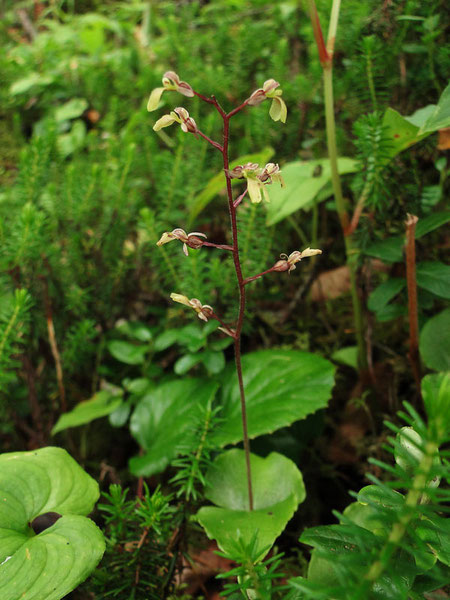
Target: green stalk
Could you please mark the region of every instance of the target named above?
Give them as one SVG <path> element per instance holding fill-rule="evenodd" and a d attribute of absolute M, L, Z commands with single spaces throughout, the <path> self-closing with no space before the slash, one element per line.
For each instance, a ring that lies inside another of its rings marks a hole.
<path fill-rule="evenodd" d="M 351 234 L 346 235 L 346 231 L 349 225 L 349 220 L 344 198 L 342 192 L 341 182 L 338 170 L 334 106 L 332 72 L 332 61 L 323 66 L 325 111 L 327 138 L 328 151 L 330 163 L 332 184 L 338 215 L 344 235 L 344 239 L 346 255 L 346 263 L 349 268 L 355 332 L 358 350 L 358 364 L 360 369 L 363 370 L 367 368 L 367 362 L 362 309 L 360 300 L 358 295 L 356 278 L 357 262 L 356 260 L 358 251 L 354 246 Z"/>
<path fill-rule="evenodd" d="M 357 248 L 353 246 L 351 233 L 349 229 L 349 219 L 342 190 L 338 167 L 336 140 L 332 73 L 333 55 L 339 15 L 341 0 L 333 0 L 331 11 L 327 40 L 325 44 L 319 18 L 314 0 L 308 0 L 308 8 L 320 59 L 323 70 L 325 112 L 328 151 L 330 164 L 332 184 L 338 215 L 343 233 L 346 253 L 346 262 L 349 268 L 355 332 L 358 349 L 358 364 L 361 371 L 367 368 L 367 360 L 364 335 L 363 315 L 356 282 L 357 256 Z"/>

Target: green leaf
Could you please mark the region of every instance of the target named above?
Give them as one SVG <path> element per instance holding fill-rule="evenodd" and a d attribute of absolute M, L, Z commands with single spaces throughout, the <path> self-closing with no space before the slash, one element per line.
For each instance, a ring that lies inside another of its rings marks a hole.
<path fill-rule="evenodd" d="M 18 80 L 11 85 L 9 92 L 13 96 L 22 94 L 29 91 L 32 87 L 44 87 L 50 85 L 54 80 L 53 76 L 45 75 L 45 76 L 39 73 L 34 72 L 29 75 L 23 78 Z"/>
<path fill-rule="evenodd" d="M 384 134 L 389 142 L 389 147 L 386 152 L 383 162 L 388 163 L 394 157 L 405 149 L 415 144 L 429 135 L 431 132 L 419 134 L 419 127 L 411 122 L 408 117 L 405 117 L 395 110 L 391 108 L 387 108 L 383 118 L 383 122 Z"/>
<path fill-rule="evenodd" d="M 430 232 L 440 227 L 450 221 L 450 211 L 445 211 L 441 212 L 434 213 L 424 218 L 419 220 L 416 226 L 415 235 L 415 239 L 418 239 Z"/>
<path fill-rule="evenodd" d="M 282 188 L 275 184 L 270 186 L 269 192 L 271 201 L 267 206 L 267 225 L 273 225 L 302 208 L 309 208 L 312 202 L 317 195 L 331 179 L 331 171 L 328 159 L 319 159 L 306 162 L 300 161 L 289 163 L 283 167 L 282 174 L 286 185 Z M 350 173 L 358 171 L 357 160 L 341 156 L 338 160 L 338 169 L 340 174 Z"/>
<path fill-rule="evenodd" d="M 427 544 L 432 548 L 438 559 L 446 565 L 450 567 L 450 520 L 434 515 L 430 518 L 422 519 L 419 523 L 416 529 L 417 535 Z"/>
<path fill-rule="evenodd" d="M 404 117 L 407 121 L 419 128 L 425 123 L 428 118 L 433 112 L 436 107 L 435 105 L 428 105 L 424 107 L 416 110 L 412 115 Z"/>
<path fill-rule="evenodd" d="M 119 333 L 137 341 L 146 342 L 150 341 L 152 339 L 152 335 L 151 331 L 147 325 L 139 321 L 125 321 L 115 328 Z"/>
<path fill-rule="evenodd" d="M 438 296 L 446 299 L 450 299 L 450 266 L 437 261 L 435 262 L 422 262 L 417 265 L 416 272 L 417 285 L 422 288 Z"/>
<path fill-rule="evenodd" d="M 439 442 L 448 440 L 448 432 L 450 425 L 450 369 L 443 373 L 439 373 L 425 376 L 422 381 L 421 389 L 424 403 L 429 420 L 433 427 L 435 435 Z"/>
<path fill-rule="evenodd" d="M 58 136 L 57 143 L 58 150 L 62 157 L 65 158 L 76 151 L 82 148 L 85 142 L 87 131 L 85 123 L 81 120 L 77 120 L 73 122 L 71 132 Z"/>
<path fill-rule="evenodd" d="M 432 113 L 421 127 L 419 133 L 420 134 L 424 134 L 433 132 L 450 126 L 450 82 L 443 92 L 436 107 Z"/>
<path fill-rule="evenodd" d="M 450 370 L 450 336 L 448 332 L 450 331 L 450 307 L 437 315 L 429 319 L 421 331 L 419 344 L 420 354 L 426 366 L 431 369 L 438 371 L 445 371 Z"/>
<path fill-rule="evenodd" d="M 183 375 L 186 373 L 202 360 L 202 353 L 198 352 L 194 354 L 187 354 L 181 357 L 175 362 L 174 367 L 174 372 L 178 375 Z"/>
<path fill-rule="evenodd" d="M 71 411 L 61 415 L 51 431 L 52 435 L 71 427 L 76 427 L 90 422 L 94 420 L 108 415 L 115 411 L 122 403 L 122 395 L 113 394 L 105 389 L 97 393 L 89 400 L 81 402 Z"/>
<path fill-rule="evenodd" d="M 196 218 L 215 196 L 219 194 L 226 187 L 226 183 L 223 171 L 220 171 L 217 175 L 212 178 L 200 194 L 196 195 L 192 204 L 189 208 L 189 222 L 191 223 Z M 230 163 L 230 170 L 239 165 L 245 164 L 249 162 L 257 163 L 263 166 L 270 160 L 274 153 L 274 149 L 270 147 L 266 147 L 258 153 L 249 154 L 238 158 Z M 232 179 L 232 185 L 242 184 L 242 180 Z"/>
<path fill-rule="evenodd" d="M 220 351 L 207 350 L 202 353 L 202 361 L 206 368 L 209 374 L 218 374 L 224 369 L 225 365 L 225 358 L 224 353 Z"/>
<path fill-rule="evenodd" d="M 114 411 L 109 414 L 109 422 L 112 427 L 122 427 L 127 421 L 131 411 L 131 407 L 130 403 L 124 402 L 118 406 Z"/>
<path fill-rule="evenodd" d="M 342 348 L 336 351 L 332 354 L 331 359 L 336 362 L 358 369 L 357 359 L 358 355 L 358 351 L 357 346 L 350 346 L 348 347 Z"/>
<path fill-rule="evenodd" d="M 403 260 L 403 250 L 404 240 L 399 236 L 397 237 L 391 237 L 381 241 L 376 242 L 367 247 L 364 251 L 365 255 L 374 257 L 389 263 L 399 262 Z"/>
<path fill-rule="evenodd" d="M 218 386 L 215 382 L 186 378 L 165 383 L 154 389 L 143 398 L 134 411 L 130 420 L 130 430 L 140 445 L 146 452 L 144 456 L 134 457 L 130 460 L 130 470 L 137 476 L 148 476 L 163 471 L 177 454 L 185 447 L 189 447 L 195 443 L 196 428 L 199 424 L 203 414 L 202 408 L 210 402 L 216 393 Z"/>
<path fill-rule="evenodd" d="M 334 382 L 334 365 L 325 359 L 316 355 L 299 351 L 281 350 L 263 350 L 243 356 L 242 363 L 246 400 L 249 435 L 251 438 L 274 431 L 301 419 L 327 405 Z M 221 393 L 222 410 L 221 415 L 223 422 L 212 435 L 213 441 L 219 446 L 236 443 L 242 440 L 242 426 L 239 387 L 233 364 L 224 371 L 224 383 Z"/>
<path fill-rule="evenodd" d="M 376 313 L 376 317 L 378 322 L 387 322 L 394 319 L 407 316 L 408 313 L 406 305 L 399 304 L 395 303 L 396 304 L 390 304 L 381 309 Z"/>
<path fill-rule="evenodd" d="M 392 277 L 385 282 L 381 283 L 370 295 L 368 299 L 368 309 L 374 312 L 377 312 L 385 307 L 406 285 L 406 280 L 402 278 L 396 278 Z"/>
<path fill-rule="evenodd" d="M 114 358 L 123 363 L 133 365 L 143 364 L 145 360 L 145 357 L 149 350 L 148 346 L 138 345 L 125 341 L 119 340 L 113 340 L 107 343 L 107 348 Z"/>
<path fill-rule="evenodd" d="M 249 507 L 245 455 L 244 450 L 233 449 L 218 456 L 209 469 L 206 475 L 205 496 L 217 506 L 201 508 L 195 517 L 201 524 L 210 538 L 216 539 L 219 546 L 224 552 L 230 552 L 239 537 L 245 544 L 249 544 L 257 531 L 257 546 L 259 551 L 266 550 L 260 559 L 267 553 L 290 519 L 298 506 L 305 498 L 305 490 L 301 473 L 292 461 L 277 453 L 271 453 L 266 459 L 251 454 L 252 485 L 254 504 L 254 510 L 250 512 Z"/>
<path fill-rule="evenodd" d="M 8 453 L 0 455 L 0 562 L 0 597 L 4 600 L 32 599 L 59 600 L 86 579 L 101 559 L 105 548 L 103 534 L 93 522 L 84 516 L 91 512 L 99 495 L 98 485 L 62 448 L 48 447 L 29 452 Z M 50 527 L 36 535 L 29 525 L 35 518 L 49 512 L 55 512 L 62 516 Z"/>
<path fill-rule="evenodd" d="M 56 109 L 54 115 L 56 122 L 58 123 L 80 117 L 88 107 L 88 103 L 86 99 L 82 98 L 73 98 Z"/>
<path fill-rule="evenodd" d="M 176 343 L 178 338 L 179 331 L 175 329 L 171 329 L 163 332 L 155 338 L 154 345 L 154 350 L 157 352 L 164 350 Z"/>

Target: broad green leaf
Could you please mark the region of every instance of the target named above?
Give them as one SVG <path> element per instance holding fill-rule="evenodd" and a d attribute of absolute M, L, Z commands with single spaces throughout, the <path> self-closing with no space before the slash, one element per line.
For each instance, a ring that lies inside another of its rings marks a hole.
<path fill-rule="evenodd" d="M 389 304 L 381 309 L 376 313 L 376 317 L 378 322 L 387 322 L 394 319 L 407 316 L 408 313 L 406 305 L 395 303 L 393 304 Z"/>
<path fill-rule="evenodd" d="M 446 372 L 428 375 L 423 378 L 421 387 L 423 399 L 429 421 L 433 428 L 438 440 L 446 441 L 448 438 L 448 433 L 450 426 L 450 369 L 448 366 Z"/>
<path fill-rule="evenodd" d="M 366 255 L 378 258 L 385 262 L 399 262 L 403 261 L 403 248 L 405 241 L 403 236 L 393 236 L 381 241 L 375 242 L 367 247 L 364 251 Z M 442 211 L 444 212 L 434 213 L 418 221 L 415 233 L 415 239 L 419 239 L 425 235 L 450 221 L 450 211 Z"/>
<path fill-rule="evenodd" d="M 226 188 L 226 183 L 223 171 L 221 171 L 211 179 L 200 194 L 196 195 L 192 204 L 189 208 L 189 218 L 190 224 L 195 219 L 216 195 Z M 230 163 L 230 170 L 237 166 L 245 164 L 249 162 L 257 163 L 263 166 L 270 160 L 274 153 L 274 148 L 267 147 L 259 152 L 242 156 Z M 243 181 L 238 179 L 232 179 L 232 185 L 243 184 Z"/>
<path fill-rule="evenodd" d="M 149 342 L 152 338 L 152 334 L 150 328 L 146 324 L 139 321 L 125 321 L 116 327 L 116 330 L 121 334 L 126 336 L 132 339 L 137 340 L 143 342 Z"/>
<path fill-rule="evenodd" d="M 105 547 L 103 535 L 96 525 L 84 515 L 91 512 L 99 495 L 98 485 L 62 448 L 48 447 L 29 452 L 7 453 L 0 456 L 0 567 L 0 597 L 4 600 L 17 600 L 21 598 L 29 600 L 59 600 L 68 594 L 90 574 L 102 557 Z M 29 524 L 36 518 L 49 512 L 55 512 L 62 516 L 50 527 L 36 535 Z"/>
<path fill-rule="evenodd" d="M 234 542 L 240 537 L 245 544 L 249 544 L 257 531 L 257 545 L 259 550 L 272 546 L 276 539 L 282 532 L 298 506 L 305 499 L 305 490 L 301 473 L 292 461 L 277 453 L 271 453 L 266 459 L 251 454 L 252 485 L 254 504 L 254 510 L 250 512 L 249 507 L 245 454 L 243 450 L 233 449 L 218 456 L 206 474 L 205 496 L 217 506 L 201 508 L 195 517 L 205 529 L 208 536 L 216 540 L 220 548 L 225 552 L 232 550 Z"/>
<path fill-rule="evenodd" d="M 438 371 L 445 371 L 450 370 L 450 307 L 437 315 L 429 319 L 421 331 L 419 344 L 420 354 L 426 366 L 431 369 Z"/>
<path fill-rule="evenodd" d="M 407 121 L 419 128 L 422 126 L 433 112 L 436 107 L 435 105 L 428 105 L 416 110 L 412 115 L 404 117 Z"/>
<path fill-rule="evenodd" d="M 417 265 L 416 272 L 417 285 L 422 288 L 438 296 L 446 299 L 450 299 L 450 265 L 435 261 L 437 262 L 422 262 Z"/>
<path fill-rule="evenodd" d="M 335 367 L 327 360 L 316 355 L 299 351 L 281 350 L 263 350 L 243 356 L 242 363 L 247 408 L 248 430 L 251 438 L 274 431 L 301 419 L 327 405 L 334 382 Z M 224 373 L 224 384 L 220 394 L 223 407 L 221 414 L 223 422 L 211 437 L 218 446 L 237 443 L 242 440 L 242 425 L 239 388 L 234 366 L 230 364 Z"/>
<path fill-rule="evenodd" d="M 282 175 L 286 185 L 282 188 L 275 184 L 271 185 L 269 191 L 271 202 L 266 205 L 267 211 L 267 225 L 273 225 L 302 208 L 309 208 L 312 202 L 317 195 L 331 179 L 331 171 L 328 159 L 319 159 L 306 162 L 300 161 L 289 163 L 282 168 Z M 351 173 L 358 171 L 357 160 L 341 156 L 338 160 L 338 169 L 340 174 Z"/>
<path fill-rule="evenodd" d="M 47 75 L 43 75 L 39 73 L 34 72 L 24 78 L 18 80 L 12 84 L 9 91 L 11 95 L 19 95 L 28 91 L 34 87 L 44 87 L 50 85 L 55 79 L 51 76 Z"/>
<path fill-rule="evenodd" d="M 179 331 L 175 329 L 171 329 L 163 332 L 155 338 L 153 349 L 157 352 L 164 350 L 171 346 L 177 342 Z"/>
<path fill-rule="evenodd" d="M 360 539 L 366 541 L 367 545 L 377 546 L 375 534 L 364 528 L 354 525 L 339 524 L 335 525 L 319 526 L 306 529 L 301 535 L 300 540 L 302 543 L 310 545 L 317 549 L 340 553 L 354 552 L 357 550 L 355 532 L 355 527 L 359 528 L 357 532 Z"/>
<path fill-rule="evenodd" d="M 131 404 L 127 402 L 124 402 L 118 406 L 114 411 L 109 414 L 109 421 L 112 427 L 122 427 L 127 421 L 131 411 Z"/>
<path fill-rule="evenodd" d="M 107 348 L 114 358 L 123 363 L 133 365 L 143 364 L 145 360 L 145 357 L 149 350 L 147 346 L 141 345 L 136 345 L 130 342 L 119 340 L 113 340 L 107 343 Z"/>
<path fill-rule="evenodd" d="M 450 211 L 444 211 L 440 212 L 434 213 L 424 218 L 419 220 L 416 226 L 415 235 L 415 239 L 419 239 L 423 236 L 432 231 L 440 227 L 450 221 Z"/>
<path fill-rule="evenodd" d="M 85 123 L 81 120 L 77 120 L 73 122 L 71 132 L 58 136 L 57 143 L 58 151 L 64 159 L 84 146 L 87 131 Z"/>
<path fill-rule="evenodd" d="M 422 519 L 419 523 L 416 532 L 419 537 L 432 548 L 439 560 L 448 566 L 450 566 L 450 520 L 434 515 L 430 518 Z"/>
<path fill-rule="evenodd" d="M 358 351 L 357 346 L 350 346 L 348 347 L 342 348 L 334 352 L 331 357 L 332 360 L 341 364 L 352 367 L 356 369 L 358 368 L 357 358 L 358 356 Z"/>
<path fill-rule="evenodd" d="M 376 242 L 367 247 L 364 251 L 365 255 L 374 257 L 388 263 L 401 262 L 403 259 L 403 251 L 404 239 L 399 236 L 391 237 L 381 241 Z"/>
<path fill-rule="evenodd" d="M 56 109 L 54 114 L 55 120 L 59 123 L 68 120 L 74 119 L 80 117 L 88 107 L 88 103 L 86 99 L 82 98 L 73 98 Z"/>
<path fill-rule="evenodd" d="M 443 92 L 436 107 L 432 113 L 421 127 L 419 133 L 420 134 L 430 133 L 450 126 L 450 82 Z"/>
<path fill-rule="evenodd" d="M 187 354 L 181 357 L 175 362 L 174 367 L 174 372 L 178 375 L 183 375 L 189 371 L 190 369 L 201 361 L 203 357 L 201 352 L 198 352 L 194 354 Z"/>
<path fill-rule="evenodd" d="M 368 299 L 368 307 L 370 311 L 377 312 L 383 308 L 405 287 L 406 283 L 405 279 L 390 277 L 387 281 L 380 284 L 370 295 Z"/>
<path fill-rule="evenodd" d="M 209 374 L 217 374 L 221 372 L 225 367 L 225 357 L 222 351 L 205 350 L 202 354 L 202 361 L 206 368 Z"/>
<path fill-rule="evenodd" d="M 114 394 L 106 390 L 102 390 L 97 393 L 89 400 L 81 402 L 71 411 L 61 415 L 51 431 L 52 435 L 71 427 L 76 427 L 85 424 L 102 417 L 107 416 L 117 410 L 122 403 L 122 395 Z"/>
<path fill-rule="evenodd" d="M 140 445 L 146 452 L 143 456 L 133 457 L 130 461 L 130 468 L 133 474 L 147 476 L 163 471 L 177 455 L 182 448 L 194 446 L 196 431 L 203 414 L 202 410 L 213 398 L 217 390 L 218 385 L 214 382 L 197 379 L 186 378 L 165 383 L 154 389 L 141 400 L 134 411 L 130 420 L 130 430 Z"/>
<path fill-rule="evenodd" d="M 429 135 L 431 132 L 419 134 L 419 127 L 410 122 L 409 118 L 403 116 L 395 110 L 391 108 L 387 108 L 383 118 L 383 122 L 384 134 L 389 142 L 389 147 L 386 152 L 383 162 L 388 163 L 394 157 L 405 149 L 415 144 Z"/>

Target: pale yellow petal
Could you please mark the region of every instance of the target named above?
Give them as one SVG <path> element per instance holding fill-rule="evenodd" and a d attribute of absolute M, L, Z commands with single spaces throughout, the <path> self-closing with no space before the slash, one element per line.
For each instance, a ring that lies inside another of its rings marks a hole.
<path fill-rule="evenodd" d="M 193 308 L 192 307 L 189 300 L 186 296 L 180 294 L 174 293 L 170 293 L 170 298 L 174 301 L 185 305 L 191 308 Z"/>
<path fill-rule="evenodd" d="M 322 250 L 318 249 L 314 249 L 307 247 L 309 248 L 307 248 L 301 252 L 301 258 L 303 258 L 313 256 L 320 254 L 322 254 Z"/>
<path fill-rule="evenodd" d="M 163 128 L 172 125 L 176 120 L 171 114 L 167 115 L 165 115 L 162 117 L 154 124 L 153 129 L 154 131 L 158 131 Z"/>
<path fill-rule="evenodd" d="M 166 88 L 162 87 L 159 87 L 161 88 L 156 88 L 152 91 L 147 104 L 147 111 L 151 112 L 157 109 L 159 105 L 161 97 Z"/>
<path fill-rule="evenodd" d="M 262 185 L 259 181 L 255 179 L 249 178 L 247 181 L 247 187 L 249 196 L 252 203 L 260 203 L 262 199 L 261 192 L 261 185 Z"/>
<path fill-rule="evenodd" d="M 161 246 L 174 240 L 175 239 L 177 239 L 175 235 L 173 233 L 169 232 L 164 232 L 161 237 L 157 243 L 157 246 Z"/>
<path fill-rule="evenodd" d="M 275 121 L 280 121 L 284 123 L 286 122 L 287 114 L 287 109 L 286 105 L 283 100 L 279 97 L 274 97 L 272 101 L 271 107 L 269 113 L 270 117 Z"/>

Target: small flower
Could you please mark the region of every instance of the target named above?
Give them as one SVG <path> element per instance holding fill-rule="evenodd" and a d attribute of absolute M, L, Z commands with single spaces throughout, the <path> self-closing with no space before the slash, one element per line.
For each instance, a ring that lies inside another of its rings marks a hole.
<path fill-rule="evenodd" d="M 175 293 L 171 293 L 170 298 L 174 301 L 185 305 L 191 308 L 196 311 L 198 318 L 202 320 L 207 322 L 209 318 L 211 318 L 213 314 L 213 308 L 208 305 L 202 305 L 198 299 L 194 298 L 190 299 L 183 295 Z"/>
<path fill-rule="evenodd" d="M 191 248 L 196 249 L 200 248 L 203 244 L 203 240 L 199 239 L 199 236 L 206 238 L 207 236 L 200 232 L 192 232 L 188 234 L 181 228 L 177 228 L 170 232 L 164 232 L 160 239 L 157 243 L 157 246 L 161 246 L 172 241 L 176 239 L 183 242 L 183 251 L 186 256 L 188 256 L 188 246 Z"/>
<path fill-rule="evenodd" d="M 284 123 L 286 122 L 287 114 L 287 107 L 281 97 L 282 93 L 282 89 L 275 89 L 279 87 L 279 83 L 273 79 L 270 79 L 264 82 L 263 87 L 258 89 L 253 92 L 247 101 L 247 104 L 251 106 L 257 106 L 267 98 L 272 99 L 272 102 L 269 114 L 274 121 L 280 120 Z"/>
<path fill-rule="evenodd" d="M 310 257 L 315 255 L 322 254 L 322 250 L 318 249 L 312 249 L 308 247 L 308 248 L 301 252 L 299 251 L 293 251 L 289 256 L 284 253 L 280 255 L 280 259 L 272 268 L 273 271 L 277 271 L 281 272 L 286 271 L 290 272 L 296 269 L 296 263 L 300 261 L 304 258 Z"/>
<path fill-rule="evenodd" d="M 266 164 L 264 168 L 260 168 L 257 163 L 249 163 L 236 167 L 227 174 L 232 178 L 247 178 L 247 187 L 251 203 L 260 203 L 263 197 L 268 203 L 270 200 L 269 195 L 265 187 L 265 185 L 277 182 L 284 188 L 284 181 L 281 175 L 278 164 L 270 163 Z"/>
<path fill-rule="evenodd" d="M 258 171 L 259 167 L 258 163 L 247 163 L 244 165 L 239 165 L 227 172 L 230 178 L 247 178 L 248 173 Z"/>
<path fill-rule="evenodd" d="M 169 115 L 165 115 L 158 120 L 153 126 L 153 130 L 158 131 L 163 128 L 172 125 L 175 121 L 181 125 L 181 129 L 185 132 L 188 132 L 196 134 L 198 130 L 197 126 L 194 119 L 190 117 L 188 111 L 182 107 L 178 107 L 171 111 Z"/>
<path fill-rule="evenodd" d="M 283 178 L 282 178 L 280 169 L 278 164 L 272 163 L 267 163 L 264 168 L 263 171 L 259 177 L 260 180 L 265 183 L 271 183 L 275 182 L 280 183 L 281 187 L 284 187 L 285 185 Z"/>
<path fill-rule="evenodd" d="M 167 71 L 162 78 L 163 87 L 155 88 L 151 93 L 147 106 L 147 110 L 150 112 L 157 109 L 162 95 L 166 91 L 176 91 L 187 97 L 193 97 L 194 93 L 192 87 L 187 83 L 180 80 L 177 74 L 171 71 Z"/>

